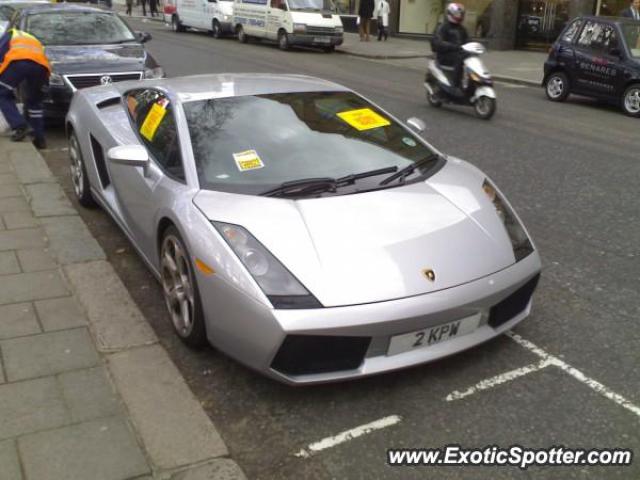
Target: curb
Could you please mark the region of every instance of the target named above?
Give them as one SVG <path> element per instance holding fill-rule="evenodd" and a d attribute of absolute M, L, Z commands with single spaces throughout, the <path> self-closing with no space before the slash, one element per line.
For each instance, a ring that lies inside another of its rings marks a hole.
<path fill-rule="evenodd" d="M 346 51 L 338 48 L 335 53 L 338 53 L 363 58 L 375 59 L 380 60 L 416 59 L 421 58 L 430 58 L 430 55 L 385 55 L 365 54 Z"/>
<path fill-rule="evenodd" d="M 48 239 L 48 248 L 56 262 L 61 282 L 71 294 L 86 319 L 89 333 L 113 389 L 124 406 L 126 420 L 137 439 L 152 475 L 143 477 L 165 480 L 208 479 L 247 480 L 236 462 L 229 458 L 229 451 L 223 439 L 180 373 L 110 263 L 106 261 L 104 252 L 70 201 L 40 153 L 30 143 L 13 144 L 13 150 L 5 150 L 34 217 Z M 9 142 L 3 138 L 0 143 Z"/>

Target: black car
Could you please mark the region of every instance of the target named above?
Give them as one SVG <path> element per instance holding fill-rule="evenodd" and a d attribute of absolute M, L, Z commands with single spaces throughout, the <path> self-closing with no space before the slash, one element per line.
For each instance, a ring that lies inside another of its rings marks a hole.
<path fill-rule="evenodd" d="M 151 38 L 150 34 L 132 31 L 128 26 L 117 14 L 94 7 L 64 4 L 37 4 L 17 9 L 11 21 L 10 29 L 14 27 L 32 34 L 44 44 L 52 69 L 47 97 L 44 105 L 46 118 L 65 118 L 74 90 L 121 81 L 163 77 L 165 72 L 145 49 L 143 44 Z"/>
<path fill-rule="evenodd" d="M 567 25 L 551 48 L 549 56 L 545 63 L 543 84 L 547 97 L 553 101 L 564 101 L 570 93 L 593 97 L 613 102 L 621 106 L 624 112 L 635 117 L 640 117 L 640 22 L 630 19 L 586 16 L 576 18 Z"/>

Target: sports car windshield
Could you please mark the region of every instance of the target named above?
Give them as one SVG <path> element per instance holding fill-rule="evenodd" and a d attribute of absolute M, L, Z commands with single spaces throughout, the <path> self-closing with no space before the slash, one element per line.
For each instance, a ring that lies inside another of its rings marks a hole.
<path fill-rule="evenodd" d="M 622 25 L 623 36 L 625 37 L 626 44 L 628 45 L 631 55 L 635 58 L 640 58 L 640 23 L 636 25 L 634 24 L 628 24 Z"/>
<path fill-rule="evenodd" d="M 81 45 L 121 43 L 129 41 L 136 41 L 133 33 L 120 18 L 113 14 L 96 12 L 59 12 L 40 13 L 29 15 L 26 25 L 26 30 L 35 36 L 45 45 Z"/>
<path fill-rule="evenodd" d="M 314 178 L 338 178 L 353 174 L 395 167 L 399 170 L 416 162 L 421 162 L 416 172 L 423 178 L 438 163 L 437 155 L 410 132 L 360 97 L 350 92 L 312 92 L 276 94 L 192 101 L 183 104 L 186 115 L 201 188 L 213 190 L 250 194 L 260 194 L 285 182 Z M 389 174 L 362 179 L 359 189 L 373 189 Z"/>

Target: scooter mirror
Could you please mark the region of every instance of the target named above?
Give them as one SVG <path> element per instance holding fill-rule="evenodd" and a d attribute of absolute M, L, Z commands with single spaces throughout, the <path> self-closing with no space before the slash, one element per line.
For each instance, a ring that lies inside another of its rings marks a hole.
<path fill-rule="evenodd" d="M 426 129 L 426 125 L 423 120 L 420 119 L 416 117 L 410 117 L 406 122 L 408 126 L 418 133 L 423 133 Z"/>

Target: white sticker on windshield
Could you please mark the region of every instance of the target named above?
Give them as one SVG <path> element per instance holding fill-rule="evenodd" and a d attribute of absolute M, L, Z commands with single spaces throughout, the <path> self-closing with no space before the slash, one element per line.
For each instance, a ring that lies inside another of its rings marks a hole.
<path fill-rule="evenodd" d="M 408 146 L 410 147 L 414 147 L 418 144 L 415 141 L 415 140 L 410 137 L 405 137 L 401 140 Z"/>
<path fill-rule="evenodd" d="M 243 152 L 233 153 L 233 156 L 237 166 L 240 171 L 245 171 L 263 168 L 265 166 L 255 150 L 248 150 Z"/>

